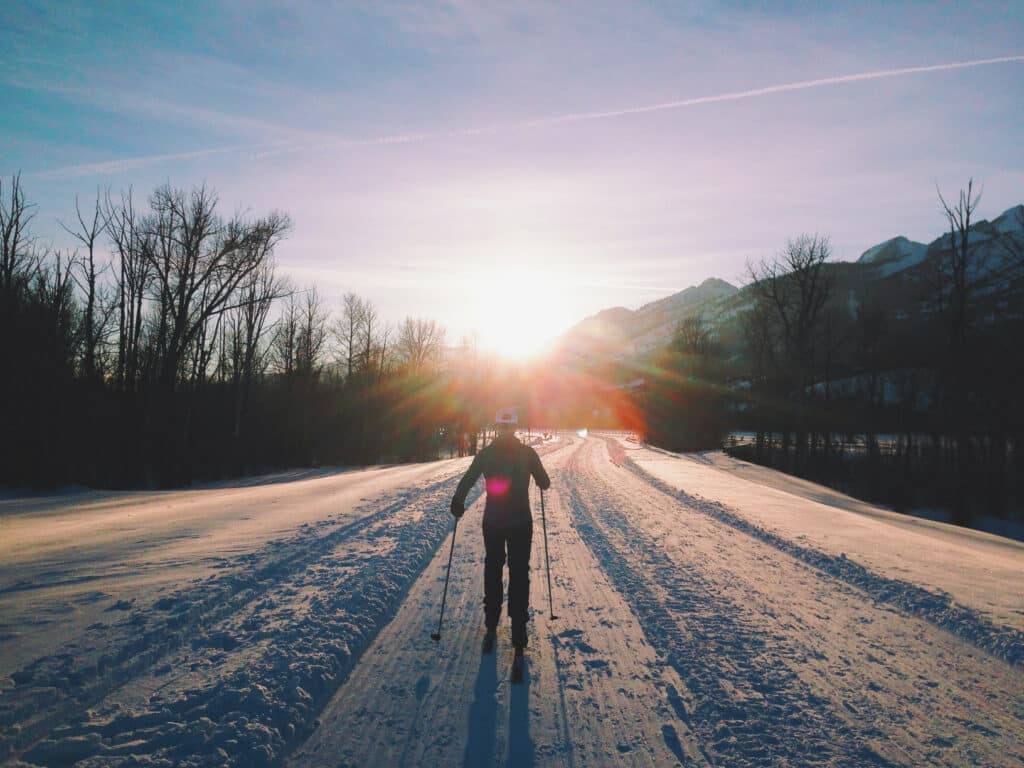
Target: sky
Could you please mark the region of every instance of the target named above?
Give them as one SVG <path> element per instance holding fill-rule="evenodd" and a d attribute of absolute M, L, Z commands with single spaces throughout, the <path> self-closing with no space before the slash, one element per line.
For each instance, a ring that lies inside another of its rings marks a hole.
<path fill-rule="evenodd" d="M 596 311 L 617 305 L 633 308 L 716 276 L 740 284 L 747 263 L 771 256 L 796 234 L 828 234 L 838 260 L 855 260 L 866 248 L 899 234 L 928 243 L 945 229 L 935 188 L 953 196 L 971 177 L 984 188 L 979 215 L 989 219 L 1024 200 L 1024 7 L 1021 2 L 708 2 L 410 3 L 226 2 L 15 2 L 0 5 L 0 172 L 21 172 L 25 193 L 37 206 L 36 232 L 59 248 L 68 244 L 57 222 L 72 220 L 76 197 L 88 202 L 100 188 L 145 195 L 164 181 L 185 188 L 204 183 L 217 190 L 224 213 L 287 211 L 295 229 L 277 251 L 279 267 L 298 287 L 316 286 L 331 308 L 350 290 L 373 302 L 385 319 L 433 318 L 446 327 L 451 343 L 475 331 L 482 345 L 523 352 Z"/>

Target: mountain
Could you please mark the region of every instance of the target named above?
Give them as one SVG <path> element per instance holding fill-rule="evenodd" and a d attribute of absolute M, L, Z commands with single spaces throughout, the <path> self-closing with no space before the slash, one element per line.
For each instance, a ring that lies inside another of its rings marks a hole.
<path fill-rule="evenodd" d="M 567 359 L 633 361 L 669 342 L 680 320 L 701 313 L 731 354 L 741 354 L 742 334 L 739 319 L 753 301 L 748 287 L 739 288 L 714 277 L 706 281 L 633 310 L 623 307 L 608 308 L 583 320 L 564 335 L 557 348 Z M 844 323 L 856 322 L 864 306 L 884 313 L 890 321 L 889 333 L 916 335 L 925 331 L 928 317 L 934 313 L 934 281 L 939 259 L 951 249 L 948 231 L 926 245 L 899 235 L 869 248 L 854 262 L 837 262 L 827 265 L 833 284 L 831 301 L 835 318 Z M 980 220 L 972 224 L 968 241 L 973 245 L 970 276 L 980 318 L 1013 315 L 1013 297 L 1007 294 L 1011 271 L 1024 268 L 1024 203 L 1008 209 L 991 221 Z"/>
<path fill-rule="evenodd" d="M 926 258 L 929 246 L 922 243 L 914 242 L 903 236 L 898 236 L 873 247 L 863 253 L 856 263 L 876 266 L 880 266 L 885 274 L 893 274 L 898 271 L 915 266 L 923 262 Z"/>
<path fill-rule="evenodd" d="M 1024 235 L 1024 204 L 1019 204 L 1004 212 L 992 222 L 993 229 L 1002 234 L 1010 234 L 1018 236 Z"/>
<path fill-rule="evenodd" d="M 945 232 L 929 244 L 914 242 L 903 236 L 898 236 L 870 248 L 861 255 L 856 263 L 877 268 L 878 276 L 886 277 L 907 269 L 919 266 L 937 254 L 950 248 L 950 234 Z M 1019 238 L 1024 235 L 1024 205 L 1017 205 L 1005 211 L 993 221 L 981 220 L 972 224 L 969 240 L 970 244 L 978 247 L 978 261 L 986 262 L 994 258 L 997 263 L 985 264 L 990 269 L 1000 267 L 1005 259 L 1005 250 L 1001 245 L 1008 237 Z"/>
<path fill-rule="evenodd" d="M 578 357 L 627 357 L 663 345 L 670 340 L 679 321 L 689 316 L 710 310 L 717 302 L 735 295 L 739 289 L 720 279 L 710 278 L 700 284 L 642 306 L 636 310 L 619 307 L 607 309 L 588 317 L 566 332 L 559 344 L 562 353 Z"/>

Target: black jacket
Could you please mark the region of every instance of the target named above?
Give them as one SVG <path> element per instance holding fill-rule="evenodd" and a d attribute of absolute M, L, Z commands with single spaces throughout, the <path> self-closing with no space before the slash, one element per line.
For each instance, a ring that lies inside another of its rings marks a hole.
<path fill-rule="evenodd" d="M 542 490 L 550 488 L 550 480 L 542 465 L 538 455 L 534 449 L 523 444 L 512 435 L 501 435 L 477 454 L 456 490 L 452 505 L 461 509 L 470 490 L 482 474 L 486 479 L 487 496 L 483 521 L 486 526 L 513 527 L 532 523 L 528 492 L 531 475 Z"/>

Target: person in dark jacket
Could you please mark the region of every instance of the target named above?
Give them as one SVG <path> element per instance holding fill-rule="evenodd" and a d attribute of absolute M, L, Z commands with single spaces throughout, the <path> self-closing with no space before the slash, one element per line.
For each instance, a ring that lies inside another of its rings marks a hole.
<path fill-rule="evenodd" d="M 458 486 L 451 503 L 451 512 L 458 519 L 464 514 L 466 496 L 482 474 L 485 478 L 487 495 L 483 518 L 483 533 L 486 551 L 484 580 L 486 633 L 483 643 L 483 652 L 492 653 L 503 599 L 502 571 L 507 558 L 509 569 L 508 609 L 516 657 L 520 657 L 527 643 L 526 623 L 529 617 L 529 568 L 532 540 L 532 517 L 529 501 L 529 484 L 531 475 L 542 490 L 550 488 L 550 480 L 535 450 L 519 442 L 515 435 L 517 415 L 513 409 L 499 411 L 496 418 L 497 438 L 477 454 Z"/>

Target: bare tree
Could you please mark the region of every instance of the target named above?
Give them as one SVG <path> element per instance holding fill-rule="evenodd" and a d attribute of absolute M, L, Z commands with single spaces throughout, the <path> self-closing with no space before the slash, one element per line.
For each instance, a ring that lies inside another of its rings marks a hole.
<path fill-rule="evenodd" d="M 753 308 L 742 316 L 742 331 L 745 344 L 751 361 L 750 380 L 750 392 L 757 400 L 757 407 L 755 411 L 760 417 L 757 423 L 755 449 L 760 460 L 770 433 L 765 428 L 763 417 L 765 401 L 774 395 L 770 386 L 773 380 L 771 374 L 777 367 L 776 339 L 772 333 L 768 305 L 763 302 L 756 302 Z"/>
<path fill-rule="evenodd" d="M 832 279 L 824 267 L 831 256 L 831 245 L 827 237 L 816 235 L 802 235 L 794 240 L 790 240 L 783 251 L 773 259 L 765 261 L 758 267 L 748 267 L 754 295 L 770 307 L 770 320 L 777 326 L 784 351 L 790 362 L 798 363 L 801 374 L 805 373 L 813 359 L 817 323 L 831 293 Z"/>
<path fill-rule="evenodd" d="M 322 355 L 328 337 L 327 326 L 327 316 L 316 288 L 312 287 L 306 291 L 300 313 L 297 340 L 296 369 L 298 373 L 316 378 L 322 367 Z"/>
<path fill-rule="evenodd" d="M 377 378 L 378 384 L 391 371 L 394 354 L 393 344 L 388 346 L 394 334 L 394 327 L 388 322 L 384 327 L 378 338 L 379 342 L 379 346 L 377 352 Z"/>
<path fill-rule="evenodd" d="M 876 456 L 878 448 L 875 426 L 876 415 L 874 411 L 884 403 L 884 383 L 882 377 L 882 358 L 883 344 L 888 335 L 888 319 L 884 308 L 873 302 L 860 305 L 857 312 L 857 346 L 855 355 L 861 370 L 867 374 L 867 404 L 870 412 L 866 429 L 866 447 L 872 457 Z"/>
<path fill-rule="evenodd" d="M 362 316 L 362 337 L 361 342 L 362 350 L 359 363 L 361 369 L 368 373 L 374 368 L 374 349 L 378 342 L 376 335 L 378 331 L 377 325 L 379 317 L 376 310 L 370 301 L 364 301 Z"/>
<path fill-rule="evenodd" d="M 239 362 L 240 378 L 249 383 L 265 371 L 267 362 L 267 346 L 264 341 L 268 331 L 268 319 L 273 303 L 287 292 L 287 285 L 276 277 L 275 265 L 272 259 L 267 259 L 240 289 L 237 304 L 233 311 L 241 346 Z"/>
<path fill-rule="evenodd" d="M 756 389 L 765 384 L 772 371 L 778 366 L 777 338 L 772 332 L 772 325 L 768 305 L 763 302 L 755 302 L 754 306 L 743 315 L 741 325 L 743 337 L 752 365 L 751 373 L 752 387 Z"/>
<path fill-rule="evenodd" d="M 26 201 L 19 174 L 11 175 L 10 190 L 5 201 L 2 179 L 0 182 L 0 296 L 12 297 L 26 287 L 38 265 L 33 246 L 33 241 L 29 234 L 29 227 L 35 215 L 34 206 Z"/>
<path fill-rule="evenodd" d="M 269 360 L 277 371 L 287 377 L 299 376 L 314 377 L 320 373 L 323 363 L 323 352 L 328 337 L 327 316 L 316 288 L 312 287 L 300 292 L 288 291 L 286 282 L 282 288 L 285 298 L 282 310 L 269 352 Z"/>
<path fill-rule="evenodd" d="M 84 247 L 85 251 L 81 258 L 75 260 L 76 269 L 71 274 L 85 298 L 83 321 L 83 357 L 82 366 L 86 380 L 97 381 L 102 375 L 97 360 L 97 349 L 105 331 L 106 311 L 99 305 L 98 282 L 106 268 L 97 266 L 96 246 L 107 225 L 107 219 L 103 210 L 98 192 L 88 221 L 83 215 L 76 195 L 75 203 L 78 227 L 72 228 L 60 222 L 61 227 Z"/>
<path fill-rule="evenodd" d="M 784 390 L 796 401 L 796 432 L 797 466 L 801 466 L 806 446 L 805 406 L 813 380 L 819 322 L 832 291 L 832 278 L 825 266 L 831 256 L 831 244 L 826 236 L 804 234 L 788 242 L 783 251 L 772 259 L 763 261 L 759 266 L 748 265 L 752 293 L 764 309 L 764 319 L 768 322 L 780 353 L 776 360 L 776 373 L 784 386 Z"/>
<path fill-rule="evenodd" d="M 433 320 L 406 318 L 400 326 L 396 343 L 398 356 L 401 361 L 410 371 L 421 372 L 439 359 L 445 336 L 445 329 Z"/>
<path fill-rule="evenodd" d="M 359 364 L 359 358 L 363 348 L 363 338 L 366 319 L 366 303 L 354 293 L 348 292 L 343 299 L 342 316 L 335 324 L 332 330 L 332 334 L 336 342 L 336 350 L 340 364 L 344 366 L 346 379 L 350 381 Z"/>
<path fill-rule="evenodd" d="M 228 308 L 235 293 L 269 256 L 278 242 L 290 229 L 290 220 L 283 214 L 275 213 L 251 223 L 236 217 L 226 223 L 216 215 L 217 197 L 204 187 L 197 188 L 189 195 L 165 185 L 156 191 L 151 200 L 152 214 L 147 225 L 147 256 L 155 276 L 155 289 L 160 311 L 156 341 L 160 359 L 157 379 L 163 386 L 172 386 L 178 378 L 184 353 L 196 340 L 210 319 Z"/>
<path fill-rule="evenodd" d="M 286 377 L 290 377 L 296 373 L 301 310 L 299 300 L 294 292 L 289 292 L 285 298 L 272 343 L 271 361 L 275 369 Z"/>
<path fill-rule="evenodd" d="M 150 285 L 152 274 L 151 261 L 145 256 L 154 250 L 142 229 L 134 207 L 131 189 L 115 203 L 108 193 L 105 202 L 106 230 L 113 246 L 118 264 L 116 271 L 116 302 L 118 313 L 118 347 L 115 380 L 120 388 L 133 388 L 137 385 L 141 364 L 140 347 L 143 331 L 143 302 Z"/>
<path fill-rule="evenodd" d="M 199 389 L 206 383 L 224 318 L 224 314 L 217 314 L 207 318 L 199 329 L 188 350 L 191 363 L 191 367 L 186 378 L 191 385 L 193 389 Z"/>
<path fill-rule="evenodd" d="M 271 345 L 266 343 L 266 338 L 269 333 L 268 318 L 274 301 L 286 292 L 286 285 L 275 276 L 275 267 L 272 259 L 268 258 L 246 281 L 239 289 L 235 305 L 225 313 L 226 317 L 220 336 L 221 352 L 221 361 L 218 365 L 222 378 L 229 376 L 234 389 L 234 427 L 233 434 L 236 440 L 241 436 L 243 418 L 247 411 L 253 385 L 257 377 L 263 373 L 267 365 Z"/>
<path fill-rule="evenodd" d="M 74 264 L 74 258 L 67 257 L 57 250 L 53 255 L 53 267 L 49 266 L 45 261 L 41 260 L 34 274 L 34 293 L 47 314 L 46 327 L 52 330 L 52 338 L 69 340 L 75 337 L 73 326 L 75 322 L 74 282 L 72 275 Z M 65 362 L 70 363 L 73 348 L 69 346 L 62 351 L 68 358 Z"/>
<path fill-rule="evenodd" d="M 678 353 L 695 358 L 704 358 L 709 354 L 714 344 L 714 337 L 704 319 L 703 315 L 698 313 L 685 317 L 677 323 L 672 343 Z"/>
<path fill-rule="evenodd" d="M 940 262 L 941 274 L 941 298 L 949 317 L 950 351 L 955 355 L 964 348 L 970 319 L 968 315 L 970 305 L 972 280 L 981 271 L 982 265 L 971 259 L 978 251 L 970 248 L 969 237 L 972 216 L 981 198 L 981 191 L 974 195 L 973 188 L 973 179 L 970 179 L 966 190 L 960 190 L 959 200 L 955 206 L 950 206 L 938 190 L 939 199 L 950 229 L 950 247 Z"/>
<path fill-rule="evenodd" d="M 942 253 L 939 272 L 939 295 L 940 305 L 947 319 L 948 351 L 943 372 L 946 402 L 956 447 L 959 480 L 954 501 L 953 522 L 962 525 L 970 525 L 970 516 L 966 495 L 969 471 L 970 427 L 968 423 L 969 389 L 969 339 L 972 328 L 972 283 L 981 273 L 984 265 L 978 262 L 977 249 L 971 249 L 970 236 L 971 221 L 981 197 L 981 192 L 974 194 L 972 178 L 965 189 L 961 189 L 957 203 L 951 206 L 937 189 L 938 196 L 949 226 L 950 247 Z"/>

